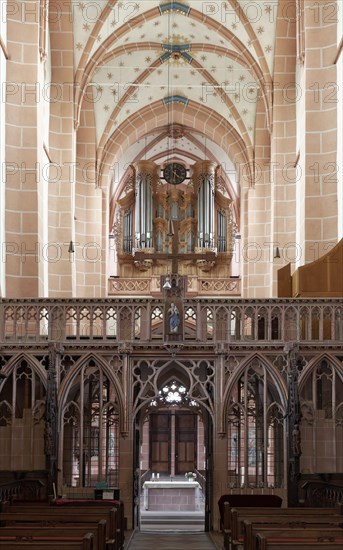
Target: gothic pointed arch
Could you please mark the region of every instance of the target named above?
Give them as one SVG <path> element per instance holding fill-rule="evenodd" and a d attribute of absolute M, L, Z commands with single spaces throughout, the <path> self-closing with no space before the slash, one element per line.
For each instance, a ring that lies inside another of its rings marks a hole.
<path fill-rule="evenodd" d="M 58 397 L 59 407 L 63 407 L 69 390 L 80 370 L 90 361 L 94 361 L 104 372 L 113 385 L 116 393 L 116 398 L 121 417 L 123 416 L 125 408 L 125 400 L 122 387 L 113 369 L 111 369 L 109 365 L 101 356 L 93 354 L 92 352 L 89 352 L 77 360 L 62 381 L 59 390 Z"/>
<path fill-rule="evenodd" d="M 123 421 L 118 396 L 118 385 L 107 363 L 101 358 L 89 353 L 77 362 L 62 382 L 59 399 L 60 451 L 64 461 L 61 465 L 60 482 L 69 487 L 93 487 L 99 482 L 105 480 L 109 486 L 117 486 L 118 482 L 120 425 Z"/>
<path fill-rule="evenodd" d="M 149 361 L 145 359 L 138 361 L 133 367 L 132 373 L 133 377 L 133 414 L 137 415 L 140 410 L 154 406 L 154 401 L 158 404 L 163 386 L 174 379 L 184 385 L 187 395 L 187 399 L 193 402 L 207 411 L 213 419 L 214 413 L 214 362 L 208 359 L 198 360 L 184 360 L 173 358 L 171 359 L 160 359 Z"/>
<path fill-rule="evenodd" d="M 286 395 L 284 382 L 274 366 L 258 353 L 243 360 L 243 364 L 236 368 L 226 389 L 226 396 L 223 409 L 223 429 L 227 436 L 227 456 L 228 482 L 231 487 L 276 487 L 280 488 L 284 486 L 286 477 L 285 462 L 286 429 L 284 419 L 286 415 Z"/>

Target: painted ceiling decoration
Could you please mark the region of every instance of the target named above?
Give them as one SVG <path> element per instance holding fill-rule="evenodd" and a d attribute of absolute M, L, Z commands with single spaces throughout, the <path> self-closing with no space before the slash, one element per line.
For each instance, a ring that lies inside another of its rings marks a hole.
<path fill-rule="evenodd" d="M 78 3 L 76 9 L 78 16 L 73 19 L 75 47 L 75 127 L 78 128 L 85 98 L 93 97 L 98 166 L 110 162 L 112 157 L 121 165 L 119 169 L 120 178 L 124 177 L 126 167 L 144 152 L 145 157 L 161 164 L 171 157 L 189 167 L 205 155 L 203 139 L 207 133 L 208 146 L 207 151 L 218 164 L 229 166 L 234 160 L 230 151 L 231 143 L 241 151 L 247 162 L 253 162 L 257 103 L 262 100 L 265 111 L 267 128 L 271 131 L 272 80 L 278 0 L 251 1 L 247 0 L 163 2 L 148 0 L 134 1 L 103 0 L 99 2 L 85 0 Z M 126 144 L 121 151 L 117 150 L 120 139 L 125 132 L 143 118 L 156 119 L 152 129 L 146 124 L 146 130 L 137 130 L 135 138 L 130 135 Z M 204 129 L 204 121 L 211 120 L 214 127 L 220 127 L 225 139 L 220 140 Z M 237 196 L 239 192 L 233 177 L 227 172 L 226 180 L 231 192 Z M 182 129 L 179 137 L 167 137 L 172 125 Z M 137 142 L 145 138 L 148 145 L 143 149 Z M 127 151 L 131 151 L 132 158 L 127 158 Z M 195 146 L 192 152 L 185 149 Z"/>

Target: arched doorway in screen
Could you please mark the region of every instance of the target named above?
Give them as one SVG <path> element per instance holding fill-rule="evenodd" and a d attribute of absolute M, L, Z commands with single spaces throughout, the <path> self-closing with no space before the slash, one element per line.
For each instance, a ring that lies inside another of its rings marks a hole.
<path fill-rule="evenodd" d="M 139 477 L 135 499 L 137 510 L 137 521 L 141 530 L 154 529 L 168 529 L 172 523 L 178 529 L 208 530 L 211 522 L 210 497 L 210 490 L 212 435 L 212 392 L 213 366 L 210 361 L 162 360 L 142 361 L 133 369 L 136 379 L 136 405 L 141 400 L 141 406 L 137 411 L 137 427 L 140 436 L 136 440 L 139 447 L 136 451 L 137 462 L 136 473 Z M 142 386 L 143 378 L 147 377 Z M 204 378 L 202 383 L 199 377 Z"/>

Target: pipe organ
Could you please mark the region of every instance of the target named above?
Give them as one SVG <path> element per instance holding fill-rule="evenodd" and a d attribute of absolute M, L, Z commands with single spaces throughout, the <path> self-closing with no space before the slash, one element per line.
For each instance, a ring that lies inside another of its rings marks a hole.
<path fill-rule="evenodd" d="M 168 183 L 164 180 L 162 167 L 151 161 L 142 160 L 131 166 L 131 174 L 120 198 L 117 202 L 117 210 L 114 215 L 118 221 L 116 246 L 120 277 L 157 276 L 169 273 L 176 273 L 180 275 L 203 276 L 203 272 L 210 273 L 211 278 L 221 277 L 230 277 L 230 269 L 235 225 L 232 212 L 232 201 L 220 180 L 220 174 L 215 163 L 211 161 L 197 161 L 188 172 L 192 175 L 179 184 Z"/>

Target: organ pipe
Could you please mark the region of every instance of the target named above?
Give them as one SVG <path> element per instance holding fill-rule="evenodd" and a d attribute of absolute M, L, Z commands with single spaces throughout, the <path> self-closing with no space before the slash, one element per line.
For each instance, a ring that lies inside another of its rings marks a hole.
<path fill-rule="evenodd" d="M 153 189 L 152 191 L 153 184 L 156 174 L 157 166 L 152 161 L 139 161 L 135 166 L 135 248 L 151 248 L 153 239 Z"/>
<path fill-rule="evenodd" d="M 215 184 L 215 175 L 216 163 L 209 161 L 199 161 L 193 165 L 193 183 L 198 192 L 198 232 L 197 237 L 198 243 L 198 247 L 203 248 L 212 248 L 214 244 L 215 216 L 214 218 L 215 206 L 214 200 Z"/>

